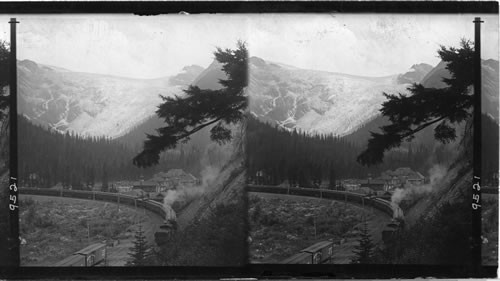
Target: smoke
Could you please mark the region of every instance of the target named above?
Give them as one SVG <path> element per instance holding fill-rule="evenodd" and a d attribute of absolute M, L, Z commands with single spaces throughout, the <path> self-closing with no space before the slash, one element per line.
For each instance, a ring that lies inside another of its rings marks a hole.
<path fill-rule="evenodd" d="M 232 154 L 232 144 L 230 143 L 222 145 L 211 143 L 206 148 L 203 157 L 200 161 L 201 165 L 204 167 L 200 173 L 201 179 L 201 187 L 205 188 L 209 187 L 216 179 L 220 172 L 222 168 L 229 160 Z"/>
<path fill-rule="evenodd" d="M 176 190 L 168 190 L 164 198 L 163 202 L 163 206 L 165 210 L 166 214 L 166 220 L 176 220 L 176 214 L 174 208 L 173 210 L 173 206 L 177 201 L 178 207 L 182 207 L 188 204 L 192 201 L 202 196 L 203 192 L 203 186 L 185 186 L 179 185 Z"/>
<path fill-rule="evenodd" d="M 176 220 L 176 214 L 172 207 L 172 204 L 176 201 L 178 196 L 176 191 L 174 190 L 168 190 L 165 197 L 164 198 L 163 203 L 163 207 L 166 213 L 166 217 L 165 218 L 167 221 L 172 220 Z"/>
<path fill-rule="evenodd" d="M 445 176 L 446 172 L 446 168 L 441 165 L 434 165 L 429 171 L 429 178 L 430 182 L 428 184 L 420 185 L 408 185 L 403 188 L 396 188 L 393 193 L 391 197 L 391 204 L 395 204 L 399 205 L 402 200 L 411 200 L 416 198 L 424 194 L 427 194 L 432 192 L 438 182 Z"/>
<path fill-rule="evenodd" d="M 211 143 L 205 147 L 205 150 L 203 156 L 200 160 L 200 164 L 204 167 L 200 174 L 200 185 L 188 186 L 178 185 L 176 190 L 168 190 L 163 201 L 163 205 L 166 212 L 166 219 L 176 219 L 176 214 L 173 208 L 175 202 L 176 210 L 181 209 L 193 201 L 201 197 L 205 192 L 215 181 L 220 173 L 222 167 L 230 159 L 232 151 L 231 144 L 221 145 L 223 146 Z"/>
<path fill-rule="evenodd" d="M 207 187 L 214 182 L 220 172 L 220 168 L 219 167 L 211 166 L 205 166 L 201 173 L 201 183 L 203 187 Z"/>

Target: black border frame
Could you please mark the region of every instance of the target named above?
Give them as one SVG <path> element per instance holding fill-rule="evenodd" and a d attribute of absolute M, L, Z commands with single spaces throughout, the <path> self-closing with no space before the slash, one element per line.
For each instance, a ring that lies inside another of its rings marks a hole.
<path fill-rule="evenodd" d="M 143 16 L 152 16 L 162 14 L 175 14 L 181 12 L 187 12 L 192 14 L 211 13 L 358 13 L 389 13 L 408 14 L 412 13 L 453 14 L 459 13 L 471 15 L 471 27 L 474 14 L 499 14 L 499 4 L 495 1 L 462 1 L 458 2 L 444 1 L 430 1 L 408 2 L 393 1 L 381 2 L 314 2 L 310 1 L 276 2 L 251 1 L 245 2 L 210 2 L 206 1 L 156 2 L 139 2 L 126 1 L 122 2 L 0 2 L 0 13 L 12 16 L 19 16 L 27 14 L 80 14 L 84 13 L 101 14 L 133 14 Z M 292 277 L 313 278 L 353 278 L 436 277 L 455 278 L 478 277 L 496 277 L 497 266 L 483 266 L 479 263 L 471 266 L 455 265 L 317 265 L 313 266 L 301 265 L 288 266 L 284 265 L 250 264 L 243 267 L 151 267 L 135 268 L 131 267 L 83 268 L 21 267 L 0 267 L 0 278 L 24 279 L 29 278 L 86 279 L 131 279 L 138 278 L 161 279 L 169 278 L 194 279 L 213 279 L 242 277 L 261 278 L 288 278 Z M 16 148 L 17 135 L 10 135 L 11 150 Z M 12 170 L 17 174 L 17 160 L 10 161 Z M 475 124 L 475 128 L 481 128 L 480 124 Z M 13 112 L 17 115 L 17 109 Z"/>
<path fill-rule="evenodd" d="M 129 1 L 111 2 L 78 2 L 74 1 L 62 2 L 0 2 L 0 13 L 29 14 L 68 13 L 131 13 L 139 15 L 156 15 L 170 13 L 178 13 L 182 11 L 195 14 L 204 13 L 431 13 L 435 14 L 454 13 L 498 13 L 498 2 L 494 1 L 359 1 L 272 1 L 268 2 L 262 1 L 204 1 L 140 2 Z"/>

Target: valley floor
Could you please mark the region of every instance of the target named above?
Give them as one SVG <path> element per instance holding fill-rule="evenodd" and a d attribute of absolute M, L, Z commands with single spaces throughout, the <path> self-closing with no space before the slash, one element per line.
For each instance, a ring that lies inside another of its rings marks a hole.
<path fill-rule="evenodd" d="M 381 231 L 390 220 L 386 215 L 377 210 L 330 200 L 288 195 L 257 193 L 249 193 L 249 216 L 250 232 L 249 257 L 251 263 L 277 263 L 307 247 L 319 241 L 332 240 L 336 242 L 334 248 L 333 263 L 338 264 L 350 263 L 353 256 L 353 248 L 358 245 L 359 231 L 364 218 L 368 221 L 368 227 L 372 240 L 376 244 L 381 243 Z"/>
<path fill-rule="evenodd" d="M 105 240 L 113 242 L 115 246 L 108 246 L 108 266 L 124 266 L 128 258 L 128 253 L 133 245 L 134 235 L 139 225 L 141 225 L 149 245 L 154 246 L 154 235 L 163 219 L 154 214 L 144 210 L 105 202 L 79 199 L 29 195 L 23 195 L 20 203 L 24 205 L 20 217 L 20 235 L 23 240 L 20 251 L 21 259 L 21 266 L 51 266 L 55 263 L 71 255 L 75 252 L 93 243 L 100 243 Z"/>

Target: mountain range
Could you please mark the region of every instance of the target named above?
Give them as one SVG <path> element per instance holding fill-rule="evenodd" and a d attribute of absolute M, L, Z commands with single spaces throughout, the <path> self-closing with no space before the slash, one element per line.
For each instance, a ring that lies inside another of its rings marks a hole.
<path fill-rule="evenodd" d="M 71 131 L 83 135 L 117 137 L 122 135 L 152 115 L 161 101 L 160 94 L 166 96 L 178 94 L 200 74 L 203 68 L 196 66 L 185 67 L 182 72 L 175 76 L 152 79 L 137 79 L 96 74 L 76 72 L 57 67 L 40 64 L 29 60 L 18 61 L 18 112 L 36 124 L 40 124 L 62 132 Z"/>
<path fill-rule="evenodd" d="M 77 72 L 25 60 L 18 62 L 19 84 L 18 111 L 34 123 L 43 125 L 62 132 L 71 131 L 84 135 L 105 135 L 112 138 L 130 135 L 134 131 L 138 131 L 137 136 L 152 132 L 152 127 L 162 123 L 154 117 L 156 108 L 161 102 L 160 94 L 166 96 L 182 93 L 182 89 L 191 83 L 202 88 L 219 89 L 218 79 L 226 78 L 219 63 L 215 61 L 205 69 L 195 65 L 185 67 L 180 73 L 174 76 L 147 80 Z M 368 77 L 299 68 L 280 63 L 267 61 L 257 57 L 250 57 L 249 62 L 249 86 L 247 90 L 250 101 L 249 112 L 262 121 L 269 122 L 288 129 L 295 129 L 309 133 L 334 134 L 340 136 L 348 135 L 367 128 L 382 124 L 379 110 L 385 98 L 382 93 L 408 93 L 407 87 L 412 83 L 421 83 L 427 87 L 443 87 L 442 77 L 450 77 L 443 61 L 434 67 L 427 64 L 415 64 L 405 73 L 381 77 Z M 483 62 L 483 111 L 498 122 L 498 61 L 487 60 Z"/>
<path fill-rule="evenodd" d="M 256 57 L 252 57 L 249 64 L 250 82 L 249 88 L 250 110 L 255 117 L 265 121 L 275 122 L 281 127 L 303 131 L 310 133 L 333 134 L 341 136 L 351 133 L 363 124 L 373 119 L 378 113 L 385 98 L 382 93 L 406 93 L 409 85 L 427 74 L 432 67 L 424 64 L 414 65 L 408 73 L 382 77 L 367 77 L 313 70 L 302 69 L 278 63 L 268 62 Z"/>

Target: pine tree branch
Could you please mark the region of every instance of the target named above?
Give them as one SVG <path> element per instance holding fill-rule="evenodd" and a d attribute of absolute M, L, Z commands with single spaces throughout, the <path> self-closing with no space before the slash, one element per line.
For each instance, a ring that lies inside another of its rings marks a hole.
<path fill-rule="evenodd" d="M 443 120 L 447 118 L 447 116 L 443 116 L 434 120 L 421 125 L 415 129 L 411 130 L 407 133 L 401 136 L 401 140 L 402 140 L 426 128 L 431 125 Z"/>
<path fill-rule="evenodd" d="M 220 117 L 213 120 L 203 124 L 199 125 L 191 130 L 180 136 L 175 139 L 177 141 L 179 141 L 197 132 L 206 127 L 222 120 L 223 118 L 224 117 Z"/>

